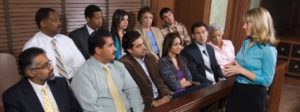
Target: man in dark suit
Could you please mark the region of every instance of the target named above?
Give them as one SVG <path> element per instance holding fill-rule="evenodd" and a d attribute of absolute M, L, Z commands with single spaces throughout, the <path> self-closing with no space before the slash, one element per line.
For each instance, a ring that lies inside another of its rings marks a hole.
<path fill-rule="evenodd" d="M 210 85 L 214 84 L 220 80 L 218 79 L 222 79 L 223 75 L 219 65 L 218 64 L 215 55 L 214 49 L 210 45 L 206 44 L 208 33 L 206 24 L 201 21 L 196 21 L 192 26 L 192 34 L 193 42 L 189 45 L 185 47 L 181 53 L 188 61 L 187 65 L 191 72 L 192 73 L 193 81 L 200 82 L 200 84 L 205 85 Z"/>
<path fill-rule="evenodd" d="M 157 67 L 158 60 L 151 54 L 147 54 L 146 48 L 140 34 L 136 31 L 130 31 L 125 34 L 122 40 L 122 44 L 123 48 L 127 54 L 120 59 L 121 62 L 123 62 L 128 71 L 131 75 L 137 84 L 141 92 L 146 108 L 155 107 L 166 103 L 170 101 L 170 97 L 168 96 L 172 94 L 172 93 L 164 83 L 161 77 L 160 76 L 159 71 Z"/>
<path fill-rule="evenodd" d="M 53 67 L 51 64 L 51 60 L 49 60 L 45 54 L 45 51 L 40 48 L 32 47 L 22 52 L 19 57 L 19 65 L 23 78 L 21 81 L 14 85 L 4 92 L 3 96 L 3 100 L 5 112 L 59 112 L 57 111 L 64 112 L 81 112 L 82 110 L 80 106 L 69 87 L 67 83 L 63 78 L 57 77 L 55 79 L 53 72 Z"/>
<path fill-rule="evenodd" d="M 91 56 L 90 55 L 88 51 L 88 41 L 89 35 L 90 35 L 96 30 L 102 27 L 102 14 L 101 10 L 98 6 L 92 5 L 90 5 L 86 7 L 84 14 L 87 22 L 84 26 L 73 31 L 69 34 L 69 36 L 74 42 L 77 47 L 81 52 L 83 55 L 85 59 L 87 59 Z"/>

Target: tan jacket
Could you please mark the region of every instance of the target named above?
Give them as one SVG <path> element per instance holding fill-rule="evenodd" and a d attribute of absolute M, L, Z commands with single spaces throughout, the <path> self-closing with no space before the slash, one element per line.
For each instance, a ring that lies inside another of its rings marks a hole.
<path fill-rule="evenodd" d="M 162 54 L 162 46 L 164 38 L 164 37 L 160 29 L 156 27 L 151 27 L 151 31 L 152 31 L 154 36 L 155 36 L 156 41 L 160 52 L 159 55 L 160 57 Z M 141 26 L 138 26 L 135 30 L 139 32 L 141 35 L 144 41 L 145 45 L 147 49 L 147 52 L 152 54 L 157 57 L 157 59 L 159 58 L 154 52 L 151 45 L 150 41 L 147 36 L 146 33 L 147 32 L 144 32 Z"/>

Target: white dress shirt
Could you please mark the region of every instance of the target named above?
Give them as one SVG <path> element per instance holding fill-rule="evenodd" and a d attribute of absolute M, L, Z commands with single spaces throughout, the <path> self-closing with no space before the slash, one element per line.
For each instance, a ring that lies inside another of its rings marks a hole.
<path fill-rule="evenodd" d="M 87 25 L 85 25 L 88 31 L 89 35 L 91 35 L 95 30 L 90 27 L 86 24 Z"/>
<path fill-rule="evenodd" d="M 61 55 L 62 62 L 67 73 L 67 78 L 69 79 L 73 77 L 77 68 L 81 66 L 85 61 L 85 60 L 81 53 L 75 45 L 73 41 L 68 37 L 64 35 L 60 34 L 58 34 L 53 37 L 51 37 L 39 31 L 28 41 L 26 43 L 24 46 L 23 51 L 29 48 L 33 47 L 37 47 L 41 48 L 46 51 L 46 54 L 49 59 L 52 60 L 52 64 L 54 68 L 54 75 L 57 77 L 61 77 L 63 76 L 59 75 L 59 71 L 56 65 L 55 51 L 54 50 L 51 44 L 51 42 L 54 38 L 56 41 L 56 46 L 60 55 Z"/>
<path fill-rule="evenodd" d="M 213 72 L 212 71 L 210 61 L 209 55 L 206 48 L 206 44 L 201 45 L 197 43 L 196 43 L 202 55 L 205 66 L 206 66 L 211 70 L 207 71 L 209 70 L 205 70 L 206 78 L 211 81 L 213 82 L 214 85 L 216 83 Z"/>
<path fill-rule="evenodd" d="M 141 59 L 134 57 L 137 61 L 141 67 L 142 67 L 146 74 L 151 83 L 153 92 L 153 95 L 155 99 L 159 96 L 159 94 L 158 90 L 156 86 L 153 82 L 150 76 L 147 68 L 144 61 L 144 57 L 143 59 Z"/>
<path fill-rule="evenodd" d="M 44 101 L 43 97 L 42 96 L 42 87 L 45 86 L 46 86 L 48 95 L 51 103 L 52 103 L 55 109 L 55 112 L 59 112 L 59 110 L 57 104 L 51 91 L 47 83 L 47 82 L 43 85 L 39 85 L 33 82 L 29 79 L 28 80 L 32 86 L 40 102 L 44 109 L 44 106 L 42 102 Z"/>

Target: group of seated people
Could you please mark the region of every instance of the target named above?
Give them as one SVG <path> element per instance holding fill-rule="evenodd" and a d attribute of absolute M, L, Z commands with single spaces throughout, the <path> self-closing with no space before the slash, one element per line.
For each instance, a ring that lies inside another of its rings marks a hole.
<path fill-rule="evenodd" d="M 224 29 L 217 24 L 213 24 L 208 27 L 204 22 L 198 21 L 193 24 L 191 29 L 192 33 L 190 37 L 185 26 L 181 23 L 175 21 L 172 11 L 168 8 L 163 8 L 160 12 L 160 17 L 165 23 L 161 29 L 157 27 L 152 26 L 153 18 L 153 14 L 148 7 L 141 8 L 137 16 L 140 25 L 133 31 L 128 30 L 128 26 L 129 16 L 127 12 L 121 9 L 117 9 L 114 13 L 112 19 L 112 24 L 110 32 L 102 27 L 102 13 L 100 7 L 93 5 L 88 5 L 84 12 L 87 23 L 82 27 L 71 32 L 68 37 L 60 33 L 61 27 L 60 16 L 53 8 L 40 8 L 37 12 L 35 18 L 36 23 L 40 31 L 35 34 L 25 45 L 22 52 L 19 56 L 19 66 L 23 79 L 5 92 L 3 96 L 4 108 L 6 112 L 18 111 L 27 112 L 39 112 L 43 111 L 48 112 L 75 112 L 79 111 L 94 112 L 127 112 L 131 111 L 138 112 L 170 102 L 177 95 L 183 92 L 193 92 L 205 87 L 215 84 L 221 80 L 226 80 L 226 74 L 232 75 L 232 71 L 237 68 L 230 66 L 226 68 L 227 65 L 235 62 L 235 53 L 233 45 L 231 41 L 222 39 Z"/>

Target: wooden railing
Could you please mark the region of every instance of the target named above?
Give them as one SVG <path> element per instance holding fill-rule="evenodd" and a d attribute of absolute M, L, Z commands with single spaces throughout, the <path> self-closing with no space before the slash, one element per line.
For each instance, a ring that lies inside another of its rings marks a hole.
<path fill-rule="evenodd" d="M 144 111 L 148 112 L 191 112 L 198 111 L 203 108 L 209 105 L 219 101 L 225 98 L 229 95 L 235 79 L 234 78 L 230 78 L 227 80 L 218 82 L 217 84 L 204 88 L 196 92 L 181 96 L 177 98 L 172 100 L 168 103 L 155 108 L 152 108 Z M 274 78 L 273 83 L 269 89 L 269 98 L 267 107 L 267 111 L 270 112 L 277 112 L 278 110 L 280 100 L 281 90 L 281 89 L 283 82 L 287 64 L 287 62 L 282 61 L 278 60 L 276 68 L 276 72 Z"/>

